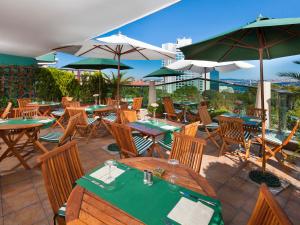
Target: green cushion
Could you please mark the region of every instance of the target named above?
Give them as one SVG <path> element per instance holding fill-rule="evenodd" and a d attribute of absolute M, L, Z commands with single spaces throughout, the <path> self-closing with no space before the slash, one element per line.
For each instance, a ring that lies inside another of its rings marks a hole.
<path fill-rule="evenodd" d="M 133 139 L 137 150 L 140 156 L 142 154 L 147 150 L 148 150 L 153 143 L 153 141 L 139 136 L 134 136 Z"/>
<path fill-rule="evenodd" d="M 57 214 L 62 217 L 65 217 L 66 208 L 66 204 L 67 203 L 63 204 L 64 205 L 60 207 Z"/>
<path fill-rule="evenodd" d="M 62 132 L 51 132 L 47 134 L 40 137 L 39 140 L 47 142 L 56 143 L 58 143 L 60 138 L 63 134 Z"/>
<path fill-rule="evenodd" d="M 114 113 L 110 113 L 110 114 L 102 118 L 104 120 L 106 120 L 110 122 L 115 122 L 117 118 L 116 114 Z"/>
<path fill-rule="evenodd" d="M 158 144 L 165 149 L 170 151 L 171 150 L 173 141 L 171 137 L 170 139 L 168 135 L 167 137 L 165 136 L 160 140 L 159 139 Z"/>
<path fill-rule="evenodd" d="M 97 118 L 88 118 L 88 124 L 90 125 L 97 121 Z"/>
<path fill-rule="evenodd" d="M 51 114 L 55 116 L 60 117 L 64 115 L 65 111 L 63 110 L 55 110 L 57 111 L 52 111 Z"/>

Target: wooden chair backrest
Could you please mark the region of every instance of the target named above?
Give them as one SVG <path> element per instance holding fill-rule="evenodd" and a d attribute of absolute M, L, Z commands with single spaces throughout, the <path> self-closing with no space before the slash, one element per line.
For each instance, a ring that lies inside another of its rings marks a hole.
<path fill-rule="evenodd" d="M 297 131 L 299 127 L 300 121 L 300 120 L 297 120 L 293 128 L 287 137 L 282 143 L 282 147 L 288 144 L 291 140 Z"/>
<path fill-rule="evenodd" d="M 184 126 L 182 129 L 181 133 L 187 135 L 191 137 L 195 137 L 197 133 L 198 129 L 200 123 L 197 121 L 198 122 L 194 122 L 190 124 Z"/>
<path fill-rule="evenodd" d="M 163 97 L 163 103 L 165 111 L 167 114 L 175 114 L 175 110 L 173 102 L 171 98 L 172 97 Z"/>
<path fill-rule="evenodd" d="M 220 129 L 220 133 L 222 137 L 223 138 L 232 142 L 241 143 L 239 142 L 244 142 L 244 131 L 243 120 L 239 118 L 234 118 L 222 116 L 219 116 L 218 118 Z"/>
<path fill-rule="evenodd" d="M 41 164 L 42 173 L 48 196 L 54 213 L 57 213 L 59 208 L 66 202 L 71 192 L 76 180 L 83 176 L 84 172 L 79 158 L 77 144 L 74 140 L 53 150 L 40 156 L 38 160 Z"/>
<path fill-rule="evenodd" d="M 209 113 L 206 105 L 202 105 L 204 106 L 199 106 L 198 110 L 199 114 L 200 120 L 203 125 L 207 125 L 212 123 L 212 120 Z"/>
<path fill-rule="evenodd" d="M 259 118 L 261 118 L 262 120 L 263 110 L 260 108 L 249 108 L 247 111 L 247 115 L 249 116 L 253 116 Z M 264 113 L 266 115 L 267 110 L 265 108 Z"/>
<path fill-rule="evenodd" d="M 128 108 L 128 103 L 126 102 L 121 102 L 120 105 L 120 109 L 123 110 L 127 110 Z"/>
<path fill-rule="evenodd" d="M 31 99 L 29 98 L 24 98 L 20 99 L 17 99 L 18 104 L 19 108 L 23 108 L 27 106 L 27 104 L 31 102 Z"/>
<path fill-rule="evenodd" d="M 35 117 L 39 115 L 39 111 L 38 107 L 23 107 L 25 108 L 21 108 L 20 113 L 21 113 L 20 117 L 30 118 Z"/>
<path fill-rule="evenodd" d="M 186 135 L 175 132 L 174 133 L 174 138 L 170 155 L 169 159 L 177 159 L 180 163 L 189 167 L 195 171 L 197 173 L 201 172 L 200 171 L 202 160 L 204 145 L 206 145 L 206 141 L 203 139 L 191 137 Z"/>
<path fill-rule="evenodd" d="M 124 124 L 137 121 L 138 120 L 137 116 L 137 112 L 134 110 L 121 110 L 120 113 L 120 119 L 122 124 Z"/>
<path fill-rule="evenodd" d="M 135 157 L 138 156 L 138 152 L 137 152 L 135 144 L 133 140 L 131 129 L 131 128 L 123 124 L 113 123 L 111 123 L 111 130 L 116 141 L 119 147 L 125 156 L 126 155 Z"/>
<path fill-rule="evenodd" d="M 8 102 L 8 103 L 5 109 L 0 118 L 3 119 L 7 118 L 8 114 L 9 114 L 12 107 L 12 102 Z"/>
<path fill-rule="evenodd" d="M 260 224 L 271 225 L 292 225 L 292 223 L 282 209 L 278 203 L 270 192 L 265 184 L 261 184 L 260 190 L 258 198 L 254 209 L 250 218 L 248 222 L 248 225 L 256 225 Z"/>
<path fill-rule="evenodd" d="M 67 101 L 69 102 L 65 102 L 65 107 L 80 107 L 80 102 L 78 101 Z"/>
<path fill-rule="evenodd" d="M 59 145 L 64 144 L 68 139 L 69 137 L 70 141 L 74 135 L 75 131 L 76 131 L 76 127 L 77 123 L 78 120 L 81 115 L 79 114 L 75 115 L 70 117 L 66 128 L 63 134 L 59 140 Z"/>
<path fill-rule="evenodd" d="M 63 99 L 61 101 L 62 105 L 64 108 L 67 107 L 68 103 L 73 101 L 73 97 L 65 96 L 61 98 Z"/>
<path fill-rule="evenodd" d="M 106 97 L 106 105 L 110 106 L 115 105 L 117 104 L 117 100 L 111 99 L 113 98 L 108 97 L 107 99 Z"/>
<path fill-rule="evenodd" d="M 77 120 L 77 125 L 84 126 L 88 126 L 88 118 L 87 114 L 85 110 L 85 108 L 79 107 L 67 107 L 67 111 L 69 116 L 71 117 L 76 115 L 79 114 L 80 116 Z"/>
<path fill-rule="evenodd" d="M 140 110 L 142 106 L 143 97 L 135 97 L 134 99 L 133 97 L 133 101 L 132 108 L 134 110 Z"/>

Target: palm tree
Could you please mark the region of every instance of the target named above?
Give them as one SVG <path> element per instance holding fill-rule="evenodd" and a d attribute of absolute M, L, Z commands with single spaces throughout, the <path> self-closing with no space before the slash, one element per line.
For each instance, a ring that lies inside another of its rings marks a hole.
<path fill-rule="evenodd" d="M 112 72 L 111 71 L 111 76 L 109 76 L 106 74 L 104 74 L 104 78 L 106 81 L 106 82 L 111 89 L 112 91 L 112 97 L 115 98 L 117 94 L 117 89 L 118 75 Z M 120 86 L 128 84 L 134 80 L 134 78 L 132 77 L 126 77 L 125 79 L 125 72 L 121 72 L 120 75 Z"/>
<path fill-rule="evenodd" d="M 278 76 L 285 77 L 289 77 L 300 81 L 300 72 L 282 72 L 278 74 L 280 75 Z M 294 61 L 295 64 L 299 64 L 300 66 L 300 61 Z"/>

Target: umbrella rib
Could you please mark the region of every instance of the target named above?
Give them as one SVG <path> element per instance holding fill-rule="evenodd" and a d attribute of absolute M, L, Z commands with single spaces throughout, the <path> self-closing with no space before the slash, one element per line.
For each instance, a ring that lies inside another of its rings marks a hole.
<path fill-rule="evenodd" d="M 134 47 L 133 45 L 129 44 L 132 48 L 133 52 L 136 51 L 146 59 L 149 60 L 149 58 L 147 57 L 142 53 L 138 50 L 138 47 Z M 134 51 L 134 49 L 135 49 L 135 50 Z"/>
<path fill-rule="evenodd" d="M 223 54 L 224 55 L 220 57 L 218 61 L 222 61 L 227 55 L 231 53 L 236 46 L 238 46 L 239 42 L 241 42 L 246 35 L 250 32 L 250 30 L 246 30 L 243 35 L 242 35 L 240 39 L 236 40 L 234 44 Z M 226 37 L 225 38 L 226 40 Z"/>
<path fill-rule="evenodd" d="M 265 47 L 265 48 L 267 55 L 268 59 L 270 59 L 270 54 L 268 46 L 266 44 L 266 40 L 264 32 L 261 30 L 261 35 L 263 44 Z"/>
<path fill-rule="evenodd" d="M 155 50 L 152 51 L 154 51 L 169 58 L 172 59 L 176 59 L 168 55 Z"/>
<path fill-rule="evenodd" d="M 86 51 L 78 55 L 81 56 L 97 48 L 97 46 L 92 47 L 94 48 L 89 49 Z"/>
<path fill-rule="evenodd" d="M 123 54 L 126 54 L 136 51 L 136 49 L 138 49 L 138 47 L 134 48 L 133 48 L 124 52 Z M 145 50 L 145 48 L 141 48 L 139 50 L 142 51 L 140 50 Z"/>

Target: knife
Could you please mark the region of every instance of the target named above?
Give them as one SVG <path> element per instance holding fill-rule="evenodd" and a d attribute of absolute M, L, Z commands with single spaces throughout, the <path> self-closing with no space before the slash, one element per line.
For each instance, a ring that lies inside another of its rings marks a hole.
<path fill-rule="evenodd" d="M 216 204 L 212 202 L 202 199 L 194 195 L 184 191 L 180 191 L 180 194 L 184 195 L 183 196 L 192 198 L 197 201 L 203 202 L 209 204 L 213 206 L 216 206 Z"/>

